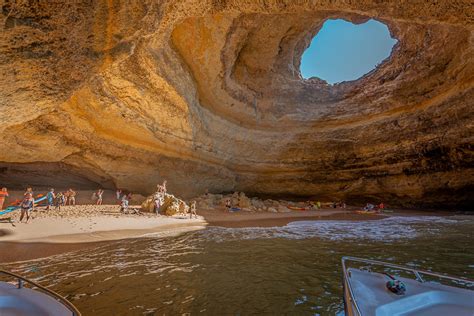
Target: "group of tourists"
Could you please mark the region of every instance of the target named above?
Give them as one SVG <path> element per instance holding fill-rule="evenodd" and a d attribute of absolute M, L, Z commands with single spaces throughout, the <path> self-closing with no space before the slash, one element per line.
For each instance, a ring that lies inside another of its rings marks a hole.
<path fill-rule="evenodd" d="M 116 198 L 120 206 L 120 212 L 124 213 L 128 213 L 129 212 L 129 208 L 130 202 L 133 196 L 131 192 L 127 193 L 129 194 L 123 192 L 122 190 L 118 189 L 116 192 Z"/>
<path fill-rule="evenodd" d="M 76 200 L 77 192 L 75 191 L 71 188 L 69 190 L 62 192 L 58 192 L 56 193 L 54 188 L 51 188 L 49 192 L 48 192 L 46 196 L 47 198 L 47 206 L 46 210 L 50 210 L 51 206 L 55 206 L 55 209 L 61 210 L 61 206 L 70 205 L 76 205 Z"/>
<path fill-rule="evenodd" d="M 385 208 L 385 206 L 383 202 L 380 203 L 376 205 L 369 203 L 368 202 L 364 208 L 364 211 L 377 212 L 383 212 Z"/>
<path fill-rule="evenodd" d="M 69 205 L 76 205 L 77 192 L 71 188 L 63 192 L 56 192 L 54 188 L 52 188 L 47 192 L 46 196 L 42 195 L 38 195 L 35 197 L 32 187 L 28 187 L 25 191 L 21 200 L 16 200 L 15 205 L 21 209 L 20 221 L 21 223 L 25 217 L 28 224 L 31 216 L 31 212 L 35 210 L 35 206 L 42 202 L 46 206 L 45 210 L 51 210 L 54 206 L 56 210 L 60 210 L 62 206 Z M 165 200 L 165 196 L 167 193 L 167 182 L 166 180 L 161 184 L 157 185 L 157 190 L 154 196 L 154 203 L 156 215 L 159 214 Z M 132 193 L 123 191 L 119 189 L 116 192 L 116 199 L 120 207 L 120 211 L 123 213 L 129 213 L 129 207 L 132 197 Z M 194 215 L 197 219 L 196 205 L 196 201 L 192 201 L 189 207 L 182 200 L 179 206 L 180 213 L 189 214 L 191 219 Z M 103 201 L 104 191 L 103 189 L 99 189 L 93 193 L 92 198 L 96 205 L 102 205 Z M 6 199 L 9 195 L 7 188 L 3 187 L 0 191 L 0 210 L 2 210 Z"/>
<path fill-rule="evenodd" d="M 51 188 L 46 195 L 46 210 L 50 210 L 53 205 L 56 209 L 60 209 L 64 205 L 76 205 L 76 197 L 77 193 L 71 188 L 65 192 L 61 192 L 55 193 L 55 189 Z M 25 217 L 28 224 L 31 212 L 35 210 L 35 204 L 44 196 L 38 196 L 35 201 L 34 193 L 32 187 L 28 187 L 25 191 L 22 199 L 19 204 L 21 212 L 19 222 L 22 222 Z M 8 192 L 6 188 L 2 188 L 2 194 L 0 194 L 0 210 L 2 209 L 4 204 L 5 198 L 9 196 Z"/>

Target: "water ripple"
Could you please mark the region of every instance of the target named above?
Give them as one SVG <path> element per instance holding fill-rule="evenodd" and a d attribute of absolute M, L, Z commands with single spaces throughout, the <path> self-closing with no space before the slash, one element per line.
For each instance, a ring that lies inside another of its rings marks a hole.
<path fill-rule="evenodd" d="M 291 239 L 322 238 L 331 240 L 358 239 L 373 240 L 390 243 L 397 240 L 412 239 L 422 235 L 437 234 L 441 226 L 436 225 L 457 224 L 460 220 L 431 216 L 420 216 L 418 217 L 392 217 L 380 220 L 358 221 L 335 221 L 329 220 L 307 221 L 299 221 L 290 223 L 282 227 L 261 227 L 239 228 L 227 228 L 213 227 L 203 231 L 195 232 L 194 236 L 217 242 L 224 242 L 230 240 L 243 240 L 277 238 Z"/>

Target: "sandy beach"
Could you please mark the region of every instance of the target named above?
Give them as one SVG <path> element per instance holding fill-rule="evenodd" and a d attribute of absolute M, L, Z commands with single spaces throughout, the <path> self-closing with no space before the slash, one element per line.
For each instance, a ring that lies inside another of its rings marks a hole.
<path fill-rule="evenodd" d="M 177 216 L 171 217 L 145 213 L 133 214 L 123 214 L 119 212 L 118 206 L 112 205 L 79 205 L 62 207 L 60 211 L 54 209 L 47 212 L 43 206 L 32 212 L 32 219 L 27 223 L 23 222 L 19 224 L 19 211 L 15 211 L 11 216 L 12 223 L 4 218 L 0 225 L 2 234 L 0 241 L 31 242 L 46 242 L 65 243 L 92 242 L 139 237 L 149 232 L 183 230 L 186 226 L 190 229 L 196 229 L 205 227 L 206 223 L 202 217 L 192 219 Z"/>

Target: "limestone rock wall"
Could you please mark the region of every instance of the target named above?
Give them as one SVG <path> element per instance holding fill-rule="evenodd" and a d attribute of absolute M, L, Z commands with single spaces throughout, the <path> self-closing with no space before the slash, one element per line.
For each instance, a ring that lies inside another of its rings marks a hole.
<path fill-rule="evenodd" d="M 21 182 L 21 166 L 52 179 L 56 176 L 46 166 L 61 165 L 61 179 L 69 168 L 75 181 L 86 187 L 92 183 L 150 194 L 157 182 L 167 178 L 170 190 L 185 197 L 201 194 L 206 188 L 211 192 L 245 191 L 252 194 L 308 196 L 351 201 L 382 200 L 407 206 L 468 207 L 473 201 L 474 12 L 471 1 L 426 1 L 382 2 L 374 0 L 354 1 L 190 1 L 122 1 L 114 0 L 50 1 L 2 0 L 0 17 L 0 163 L 0 179 L 7 185 Z M 316 78 L 304 81 L 299 72 L 301 54 L 327 18 L 343 18 L 359 24 L 373 17 L 387 24 L 392 34 L 399 41 L 389 58 L 376 69 L 358 80 L 332 86 Z"/>

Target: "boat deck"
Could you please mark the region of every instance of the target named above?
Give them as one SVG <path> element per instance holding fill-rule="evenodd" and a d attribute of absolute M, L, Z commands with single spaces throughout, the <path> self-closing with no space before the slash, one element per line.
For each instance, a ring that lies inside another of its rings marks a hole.
<path fill-rule="evenodd" d="M 349 267 L 348 272 L 354 298 L 358 303 L 362 315 L 391 316 L 401 315 L 408 316 L 414 315 L 419 316 L 437 316 L 439 315 L 474 316 L 474 291 L 461 288 L 448 286 L 433 282 L 420 282 L 416 280 L 401 277 L 397 278 L 406 285 L 406 291 L 404 295 L 397 295 L 386 289 L 386 283 L 389 279 L 386 275 L 379 273 L 360 270 Z"/>
<path fill-rule="evenodd" d="M 5 316 L 21 316 L 25 315 L 46 316 L 56 316 L 71 315 L 71 311 L 66 307 L 50 296 L 40 292 L 23 287 L 19 288 L 15 285 L 5 282 L 0 282 L 0 315 Z"/>

